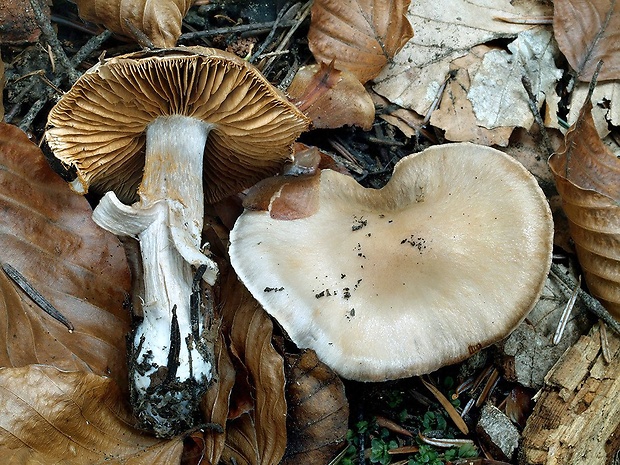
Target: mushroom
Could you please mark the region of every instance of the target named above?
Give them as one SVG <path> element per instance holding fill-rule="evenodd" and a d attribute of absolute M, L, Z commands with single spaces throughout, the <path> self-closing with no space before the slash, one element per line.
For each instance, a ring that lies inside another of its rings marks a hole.
<path fill-rule="evenodd" d="M 550 209 L 535 179 L 524 167 L 499 150 L 470 144 L 445 144 L 406 157 L 397 163 L 391 180 L 380 190 L 361 187 L 353 178 L 330 170 L 320 172 L 319 210 L 311 216 L 288 221 L 273 218 L 268 211 L 245 211 L 238 219 L 230 235 L 230 260 L 240 279 L 299 347 L 314 349 L 320 359 L 345 378 L 361 381 L 380 381 L 424 374 L 461 360 L 506 336 L 527 314 L 541 294 L 551 261 L 553 228 Z"/>
<path fill-rule="evenodd" d="M 57 158 L 76 169 L 77 177 L 71 184 L 75 191 L 85 193 L 90 189 L 104 194 L 92 217 L 100 226 L 118 235 L 136 237 L 140 242 L 145 293 L 141 297 L 144 317 L 134 334 L 131 385 L 134 408 L 141 426 L 153 430 L 158 436 L 170 436 L 191 426 L 200 396 L 213 376 L 212 351 L 204 335 L 209 323 L 196 304 L 189 303 L 196 294 L 195 275 L 213 286 L 219 270 L 201 240 L 205 201 L 214 202 L 251 185 L 263 177 L 274 174 L 290 156 L 292 143 L 308 125 L 308 119 L 291 104 L 254 68 L 234 55 L 214 49 L 188 47 L 129 54 L 102 62 L 85 73 L 50 112 L 46 134 L 47 143 Z"/>

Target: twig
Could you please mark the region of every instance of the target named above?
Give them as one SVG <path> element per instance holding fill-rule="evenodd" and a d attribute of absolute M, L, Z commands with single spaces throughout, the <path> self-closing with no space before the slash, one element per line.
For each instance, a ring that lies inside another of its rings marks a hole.
<path fill-rule="evenodd" d="M 99 48 L 106 40 L 112 36 L 111 32 L 107 30 L 102 33 L 90 39 L 84 44 L 71 60 L 72 67 L 76 67 L 84 61 L 91 53 Z M 28 112 L 24 116 L 20 122 L 19 128 L 26 132 L 43 107 L 47 104 L 53 93 L 49 89 L 46 93 L 32 105 Z M 10 114 L 10 119 L 4 119 L 8 122 L 14 117 L 20 107 L 16 107 L 12 108 Z M 51 82 L 55 86 L 59 86 L 62 81 L 62 75 Z M 34 86 L 34 81 L 28 88 L 30 91 Z"/>
<path fill-rule="evenodd" d="M 46 41 L 51 48 L 55 57 L 63 68 L 70 81 L 71 85 L 80 77 L 80 75 L 71 63 L 60 43 L 49 18 L 44 13 L 39 0 L 30 0 L 34 15 L 38 25 Z"/>
<path fill-rule="evenodd" d="M 224 35 L 248 32 L 261 33 L 269 31 L 274 27 L 275 20 L 268 22 L 264 22 L 231 26 L 211 29 L 210 30 L 191 32 L 181 34 L 179 38 L 180 41 L 187 41 L 205 37 L 211 37 L 219 35 Z M 290 27 L 296 24 L 295 20 L 282 21 L 282 22 L 276 26 L 277 29 Z"/>
<path fill-rule="evenodd" d="M 143 49 L 151 50 L 156 48 L 156 47 L 150 38 L 141 30 L 132 23 L 128 18 L 124 18 L 124 23 L 127 27 L 133 37 Z"/>
<path fill-rule="evenodd" d="M 248 61 L 252 63 L 263 53 L 273 40 L 277 31 L 279 25 L 282 21 L 284 16 L 289 10 L 290 2 L 288 2 L 280 9 L 271 29 L 271 30 L 258 49 L 251 56 Z"/>
<path fill-rule="evenodd" d="M 288 32 L 282 40 L 278 46 L 275 51 L 282 51 L 287 47 L 290 40 L 293 35 L 301 25 L 309 14 L 312 6 L 313 0 L 309 0 L 301 9 L 293 24 Z M 276 57 L 272 57 L 263 65 L 262 70 L 263 74 L 267 75 L 271 68 L 274 62 Z"/>
<path fill-rule="evenodd" d="M 71 333 L 75 329 L 72 323 L 63 315 L 41 294 L 28 282 L 24 276 L 8 263 L 4 263 L 2 266 L 3 270 L 8 277 L 35 303 L 44 311 L 49 315 L 64 325 Z"/>
<path fill-rule="evenodd" d="M 493 19 L 507 23 L 514 24 L 540 25 L 546 25 L 553 24 L 553 16 L 526 17 L 522 17 L 518 16 L 508 17 L 495 16 Z"/>
<path fill-rule="evenodd" d="M 617 334 L 620 335 L 620 323 L 604 308 L 600 302 L 582 289 L 578 287 L 578 296 L 589 311 L 602 320 Z M 550 273 L 570 290 L 572 291 L 576 287 L 576 283 L 567 275 L 563 272 L 557 264 L 552 263 Z"/>
<path fill-rule="evenodd" d="M 532 113 L 537 124 L 541 135 L 543 146 L 548 156 L 552 155 L 554 151 L 543 120 L 538 107 L 538 100 L 536 95 L 534 95 L 532 84 L 528 76 L 522 75 L 521 82 L 528 96 L 528 102 L 531 113 Z"/>

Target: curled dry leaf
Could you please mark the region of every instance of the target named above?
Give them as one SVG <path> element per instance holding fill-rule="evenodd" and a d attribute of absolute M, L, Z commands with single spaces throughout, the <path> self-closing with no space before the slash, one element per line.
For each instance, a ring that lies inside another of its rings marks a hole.
<path fill-rule="evenodd" d="M 599 61 L 603 59 L 603 65 L 598 76 L 598 80 L 620 79 L 620 3 L 615 0 L 554 0 L 554 21 L 553 26 L 556 39 L 561 50 L 576 73 L 578 78 L 583 81 L 590 81 Z"/>
<path fill-rule="evenodd" d="M 136 37 L 127 22 L 131 23 L 134 27 L 145 34 L 155 46 L 160 48 L 173 47 L 181 33 L 181 24 L 183 18 L 193 3 L 193 0 L 161 0 L 157 1 L 139 0 L 75 0 L 78 6 L 79 15 L 85 20 L 101 24 L 113 32 L 129 37 Z"/>
<path fill-rule="evenodd" d="M 294 162 L 285 166 L 283 174 L 264 179 L 248 190 L 247 194 L 243 201 L 243 207 L 250 210 L 269 211 L 271 218 L 283 220 L 291 220 L 305 218 L 317 212 L 319 205 L 319 175 L 321 169 L 329 169 L 341 171 L 332 158 L 317 148 L 300 143 L 295 143 Z"/>
<path fill-rule="evenodd" d="M 345 69 L 356 75 L 360 82 L 364 83 L 374 78 L 413 35 L 413 30 L 405 15 L 411 0 L 397 0 L 388 2 L 381 0 L 316 0 L 312 7 L 312 18 L 308 36 L 309 46 L 317 62 L 329 64 L 333 59 L 336 69 Z"/>
<path fill-rule="evenodd" d="M 284 453 L 287 439 L 286 430 L 286 411 L 284 365 L 282 356 L 276 352 L 271 342 L 273 325 L 269 317 L 231 271 L 222 275 L 221 297 L 223 305 L 221 310 L 223 331 L 229 339 L 231 352 L 245 367 L 251 387 L 251 393 L 255 404 L 253 409 L 228 422 L 226 430 L 226 447 L 222 454 L 222 459 L 242 464 L 251 465 L 279 463 Z"/>
<path fill-rule="evenodd" d="M 122 386 L 126 385 L 126 359 L 125 336 L 129 329 L 129 315 L 122 305 L 130 289 L 129 270 L 122 246 L 114 236 L 95 225 L 91 218 L 92 210 L 85 198 L 72 192 L 64 181 L 50 169 L 38 147 L 30 142 L 25 134 L 13 125 L 0 124 L 0 208 L 2 215 L 0 226 L 0 262 L 18 270 L 76 329 L 71 333 L 58 321 L 47 314 L 0 271 L 0 333 L 7 337 L 0 346 L 0 366 L 18 367 L 30 364 L 49 364 L 65 370 L 76 370 L 111 376 Z"/>
<path fill-rule="evenodd" d="M 67 465 L 178 465 L 183 448 L 182 439 L 162 441 L 146 435 L 131 427 L 131 417 L 123 402 L 123 396 L 112 379 L 82 372 L 64 372 L 49 366 L 31 365 L 19 368 L 0 368 L 0 404 L 2 408 L 0 419 L 0 454 L 5 465 L 45 465 L 53 463 Z"/>
<path fill-rule="evenodd" d="M 370 130 L 374 121 L 375 109 L 371 97 L 355 75 L 345 70 L 337 70 L 332 66 L 321 63 L 303 67 L 299 69 L 287 91 L 290 97 L 296 102 L 296 106 L 307 116 L 311 119 L 314 128 L 336 128 L 348 125 L 354 125 L 366 130 Z"/>
<path fill-rule="evenodd" d="M 620 318 L 620 162 L 603 143 L 597 133 L 591 113 L 592 103 L 588 98 L 582 109 L 579 118 L 566 134 L 564 149 L 552 156 L 549 161 L 569 224 L 570 232 L 575 244 L 577 254 L 586 282 L 591 293 L 598 298 L 608 311 L 617 318 Z"/>
<path fill-rule="evenodd" d="M 349 408 L 342 380 L 329 367 L 318 360 L 314 351 L 304 350 L 300 354 L 288 355 L 286 368 L 287 374 L 288 426 L 289 440 L 282 465 L 311 464 L 329 463 L 344 446 L 348 425 Z"/>
<path fill-rule="evenodd" d="M 1 55 L 0 58 L 0 94 L 2 94 L 4 90 L 5 82 L 5 66 L 3 61 L 2 60 Z M 4 120 L 4 108 L 2 100 L 0 100 L 0 121 Z"/>

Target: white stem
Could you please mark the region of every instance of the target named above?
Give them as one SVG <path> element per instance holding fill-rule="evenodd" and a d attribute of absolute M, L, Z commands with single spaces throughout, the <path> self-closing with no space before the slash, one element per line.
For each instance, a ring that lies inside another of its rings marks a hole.
<path fill-rule="evenodd" d="M 108 192 L 94 211 L 93 218 L 97 224 L 117 234 L 137 237 L 140 243 L 143 266 L 144 287 L 143 306 L 144 321 L 136 328 L 134 339 L 136 369 L 132 373 L 136 412 L 143 423 L 164 436 L 180 432 L 174 430 L 178 425 L 191 426 L 192 397 L 197 398 L 196 385 L 204 389 L 212 377 L 212 355 L 205 347 L 205 341 L 196 336 L 202 334 L 206 322 L 201 319 L 195 320 L 193 333 L 190 306 L 190 298 L 196 266 L 207 265 L 205 280 L 212 285 L 217 277 L 217 266 L 211 259 L 204 255 L 200 247 L 204 213 L 202 176 L 204 147 L 211 126 L 197 119 L 182 116 L 159 117 L 147 127 L 145 170 L 139 192 L 140 200 L 132 206 L 123 205 L 112 192 Z M 169 358 L 173 321 L 173 309 L 175 309 L 180 338 L 179 362 L 169 367 Z"/>

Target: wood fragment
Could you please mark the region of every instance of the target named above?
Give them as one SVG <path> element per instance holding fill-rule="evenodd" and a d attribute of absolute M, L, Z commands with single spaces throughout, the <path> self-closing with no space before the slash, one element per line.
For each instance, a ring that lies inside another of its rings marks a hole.
<path fill-rule="evenodd" d="M 617 447 L 607 450 L 606 444 L 614 441 L 615 432 L 620 429 L 620 338 L 617 334 L 608 333 L 608 340 L 611 357 L 610 363 L 606 363 L 601 352 L 600 325 L 594 325 L 589 334 L 581 337 L 576 344 L 567 350 L 545 378 L 545 385 L 539 395 L 533 413 L 529 418 L 522 435 L 521 463 L 536 465 L 574 465 L 611 463 L 611 459 L 616 452 Z"/>

